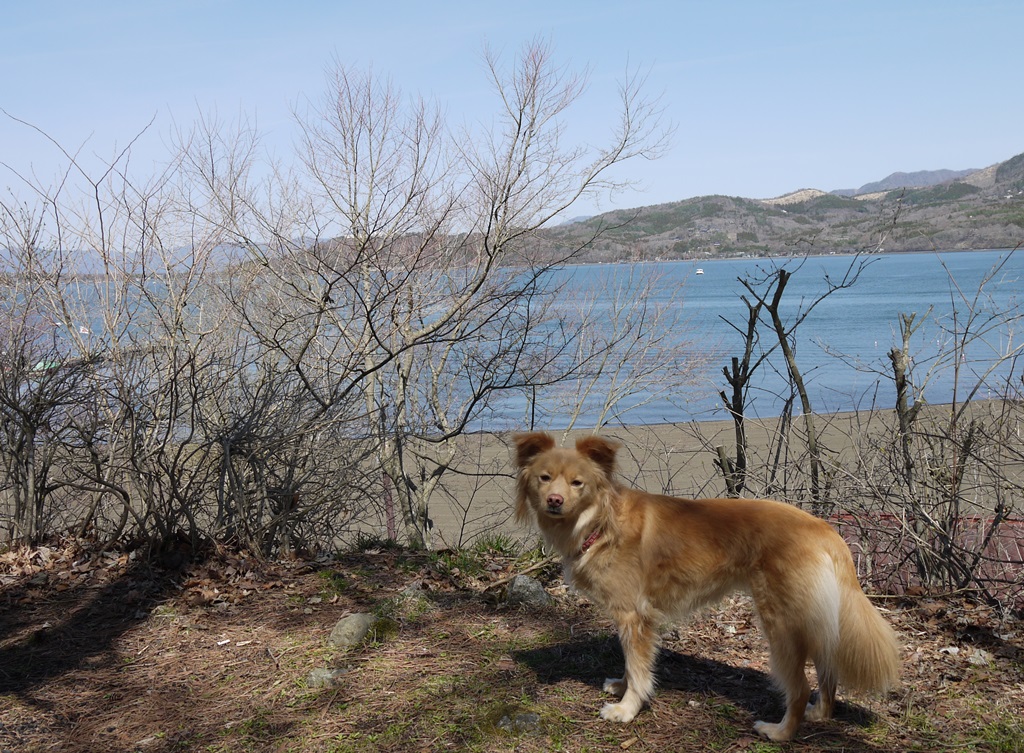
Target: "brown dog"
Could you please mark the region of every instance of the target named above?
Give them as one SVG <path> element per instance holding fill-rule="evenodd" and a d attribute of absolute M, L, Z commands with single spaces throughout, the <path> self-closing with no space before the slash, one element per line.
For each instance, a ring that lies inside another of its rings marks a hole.
<path fill-rule="evenodd" d="M 515 517 L 520 522 L 534 521 L 547 542 L 563 556 L 567 576 L 610 614 L 616 625 L 625 658 L 625 678 L 605 681 L 605 690 L 621 697 L 620 702 L 605 704 L 601 717 L 628 723 L 654 694 L 653 669 L 661 626 L 739 589 L 751 593 L 769 643 L 771 672 L 786 696 L 786 714 L 779 724 L 757 721 L 756 731 L 776 741 L 790 740 L 803 719 L 828 719 L 831 715 L 838 683 L 861 690 L 884 689 L 897 682 L 900 652 L 894 632 L 860 589 L 849 548 L 829 524 L 791 505 L 773 501 L 737 499 L 687 500 L 651 494 L 622 486 L 614 479 L 617 444 L 595 436 L 578 440 L 575 449 L 558 448 L 547 433 L 529 433 L 515 437 L 519 473 Z M 804 669 L 808 658 L 816 664 L 819 686 L 819 700 L 809 707 L 810 689 Z"/>

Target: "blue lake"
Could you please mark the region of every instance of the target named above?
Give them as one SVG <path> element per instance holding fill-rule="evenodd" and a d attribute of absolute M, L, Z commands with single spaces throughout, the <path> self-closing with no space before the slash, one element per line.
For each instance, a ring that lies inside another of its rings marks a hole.
<path fill-rule="evenodd" d="M 1018 307 L 1024 287 L 1024 251 L 975 251 L 872 256 L 853 287 L 835 292 L 817 305 L 797 330 L 795 345 L 798 364 L 806 379 L 816 412 L 831 412 L 876 407 L 891 408 L 896 400 L 887 353 L 900 340 L 899 315 L 913 313 L 926 320 L 911 342 L 915 384 L 924 385 L 924 398 L 931 403 L 949 403 L 959 389 L 958 400 L 1004 355 L 1024 342 L 1014 326 L 1020 324 Z M 658 279 L 650 298 L 660 304 L 678 308 L 685 324 L 677 334 L 696 358 L 709 361 L 700 376 L 683 394 L 661 397 L 627 412 L 623 420 L 636 424 L 727 419 L 717 392 L 727 388 L 721 369 L 742 352 L 743 339 L 728 322 L 745 327 L 748 309 L 739 296 L 747 294 L 739 279 L 760 277 L 759 272 L 783 264 L 785 260 L 746 259 L 696 262 L 645 262 L 642 267 Z M 788 261 L 786 268 L 793 272 L 780 307 L 787 322 L 828 288 L 824 279 L 840 280 L 854 259 L 848 256 L 820 256 Z M 784 402 L 777 395 L 787 392 L 783 377 L 764 366 L 754 380 L 750 398 L 754 414 L 764 417 L 780 414 Z M 637 271 L 635 265 L 578 265 L 561 271 L 575 288 L 600 289 L 618 276 L 624 281 Z M 1013 361 L 1000 365 L 977 397 L 994 397 L 1010 377 L 1020 387 L 1020 367 Z M 978 335 L 964 352 L 952 356 L 952 334 L 970 323 Z M 1011 322 L 997 324 L 991 317 L 1001 312 L 1010 316 Z M 510 407 L 503 417 L 514 420 L 521 407 Z M 778 370 L 785 366 L 780 352 L 771 357 Z M 762 342 L 768 343 L 774 335 L 763 326 Z M 540 417 L 557 427 L 557 415 Z M 939 353 L 949 354 L 941 364 L 935 361 Z"/>

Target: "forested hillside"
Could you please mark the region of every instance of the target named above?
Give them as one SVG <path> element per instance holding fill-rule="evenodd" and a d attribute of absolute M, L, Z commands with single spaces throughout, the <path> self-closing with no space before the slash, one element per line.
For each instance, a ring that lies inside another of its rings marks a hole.
<path fill-rule="evenodd" d="M 582 259 L 594 261 L 669 259 L 700 259 L 748 255 L 786 255 L 810 253 L 850 253 L 864 250 L 907 251 L 1012 248 L 1024 241 L 1024 153 L 997 165 L 945 182 L 919 188 L 904 187 L 850 197 L 808 188 L 776 199 L 760 200 L 723 196 L 702 196 L 678 202 L 611 212 L 550 230 L 547 237 L 557 249 L 592 238 Z"/>

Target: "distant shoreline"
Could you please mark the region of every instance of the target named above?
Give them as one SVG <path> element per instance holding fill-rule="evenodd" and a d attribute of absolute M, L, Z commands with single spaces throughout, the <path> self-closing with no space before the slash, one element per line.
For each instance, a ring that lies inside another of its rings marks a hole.
<path fill-rule="evenodd" d="M 740 261 L 744 260 L 757 261 L 790 260 L 841 256 L 846 257 L 871 256 L 899 256 L 932 254 L 936 255 L 958 253 L 1015 253 L 1024 249 L 1020 246 L 1013 248 L 930 249 L 860 250 L 824 250 L 798 255 L 777 254 L 773 255 L 750 255 L 744 254 L 695 258 L 657 258 L 633 260 L 626 259 L 599 261 L 572 258 L 565 262 L 566 266 L 597 266 L 678 263 L 710 263 L 722 261 Z"/>

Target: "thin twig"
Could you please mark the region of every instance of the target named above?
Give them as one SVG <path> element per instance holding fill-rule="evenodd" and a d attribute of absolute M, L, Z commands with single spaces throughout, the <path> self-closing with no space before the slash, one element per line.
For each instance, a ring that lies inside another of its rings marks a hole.
<path fill-rule="evenodd" d="M 492 583 L 484 589 L 486 591 L 501 587 L 520 575 L 524 575 L 542 568 L 557 561 L 557 556 L 553 555 L 525 569 L 508 576 Z"/>

